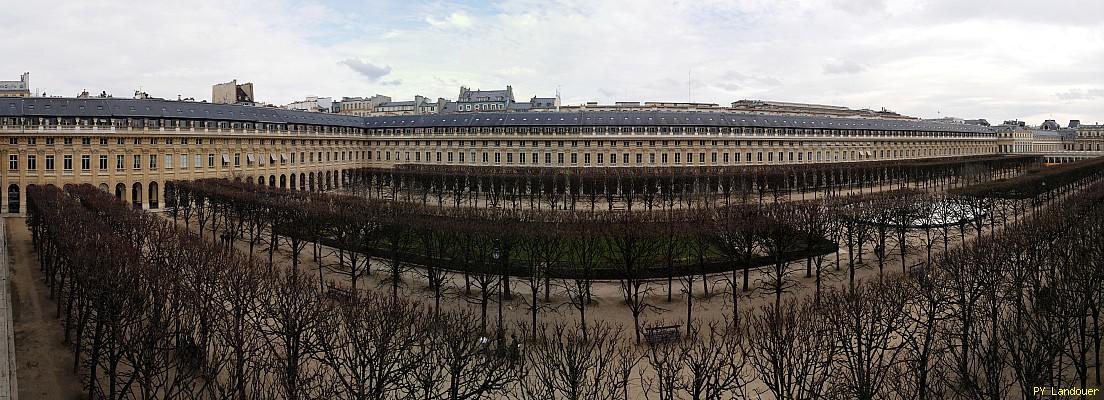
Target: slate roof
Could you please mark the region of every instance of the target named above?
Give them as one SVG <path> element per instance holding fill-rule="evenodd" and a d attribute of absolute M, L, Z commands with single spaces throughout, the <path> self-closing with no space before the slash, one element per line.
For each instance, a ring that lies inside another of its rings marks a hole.
<path fill-rule="evenodd" d="M 197 119 L 273 123 L 321 125 L 355 127 L 364 127 L 363 117 L 262 107 L 164 100 L 99 98 L 0 98 L 0 116 L 13 116 L 127 118 L 166 118 Z"/>
<path fill-rule="evenodd" d="M 667 111 L 628 111 L 620 112 L 600 111 L 550 112 L 478 112 L 468 113 L 365 117 L 261 107 L 163 100 L 96 98 L 0 98 L 0 116 L 161 118 L 201 119 L 252 122 L 305 124 L 373 128 L 496 126 L 661 126 L 756 127 L 772 128 L 776 127 L 908 131 L 926 131 L 972 133 L 993 133 L 990 127 L 909 120 L 847 118 L 841 117 L 743 114 L 739 113 L 710 113 Z"/>
<path fill-rule="evenodd" d="M 848 118 L 838 117 L 743 114 L 737 113 L 705 113 L 662 111 L 630 111 L 620 112 L 598 111 L 579 111 L 575 112 L 488 112 L 407 116 L 367 117 L 366 121 L 369 128 L 385 128 L 439 126 L 453 127 L 474 126 L 654 126 L 662 125 L 673 126 L 762 127 L 766 128 L 781 127 L 835 129 L 860 129 L 904 131 L 908 130 L 971 133 L 993 133 L 988 127 L 960 124 L 950 124 L 909 120 Z"/>

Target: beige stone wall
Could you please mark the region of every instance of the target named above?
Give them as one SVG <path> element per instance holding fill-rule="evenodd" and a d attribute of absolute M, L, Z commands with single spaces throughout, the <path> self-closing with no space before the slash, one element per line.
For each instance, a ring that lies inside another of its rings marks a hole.
<path fill-rule="evenodd" d="M 316 186 L 324 185 L 329 174 L 331 187 L 340 185 L 340 177 L 345 170 L 366 166 L 367 145 L 363 137 L 350 134 L 299 134 L 262 131 L 221 129 L 59 128 L 28 128 L 0 126 L 0 160 L 0 186 L 3 190 L 0 202 L 0 213 L 12 212 L 10 190 L 18 189 L 19 212 L 25 211 L 27 186 L 52 184 L 58 186 L 73 183 L 90 183 L 114 193 L 121 184 L 125 201 L 132 201 L 135 187 L 140 195 L 143 208 L 149 208 L 155 199 L 158 207 L 163 207 L 165 181 L 207 178 L 224 178 L 254 180 L 264 176 L 266 182 L 293 188 L 308 187 L 312 179 Z M 46 169 L 48 156 L 54 156 L 54 170 Z M 65 156 L 71 156 L 72 169 L 65 169 Z M 34 155 L 36 167 L 30 170 L 29 155 Z M 107 168 L 101 168 L 100 156 L 106 156 Z M 17 169 L 12 169 L 11 158 L 16 155 Z M 88 157 L 88 169 L 83 168 L 82 159 Z M 123 162 L 122 168 L 116 168 L 119 155 Z M 139 157 L 139 165 L 135 169 L 133 157 Z M 181 156 L 187 157 L 186 166 L 181 165 Z M 151 165 L 150 157 L 157 157 L 156 165 Z M 171 165 L 167 164 L 166 155 L 172 156 Z M 195 165 L 197 155 L 202 165 Z M 251 163 L 248 158 L 251 153 L 254 157 Z M 240 163 L 235 163 L 236 154 Z"/>
<path fill-rule="evenodd" d="M 583 137 L 579 135 L 519 138 L 515 136 L 491 134 L 459 139 L 455 136 L 411 135 L 372 136 L 369 146 L 372 150 L 369 165 L 384 167 L 400 164 L 429 164 L 462 165 L 602 167 L 639 166 L 714 166 L 769 165 L 897 160 L 992 154 L 998 153 L 996 138 L 929 139 L 890 138 L 875 140 L 857 140 L 845 138 L 767 139 L 706 139 L 671 136 L 666 139 L 624 137 L 616 139 Z"/>
<path fill-rule="evenodd" d="M 826 133 L 815 131 L 771 136 L 769 131 L 738 135 L 721 133 L 605 134 L 584 131 L 525 134 L 498 128 L 449 134 L 437 133 L 428 128 L 394 130 L 370 130 L 368 134 L 349 134 L 282 132 L 234 129 L 170 128 L 0 127 L 0 190 L 0 212 L 9 213 L 17 199 L 19 212 L 24 211 L 27 185 L 90 183 L 133 202 L 137 194 L 144 208 L 163 207 L 165 181 L 219 177 L 254 181 L 264 177 L 265 183 L 297 189 L 325 186 L 328 174 L 331 187 L 340 185 L 342 171 L 365 166 L 387 167 L 399 164 L 596 167 L 651 166 L 723 166 L 853 162 L 912 159 L 993 154 L 1000 152 L 997 137 L 981 135 L 942 137 L 910 132 L 865 135 L 860 132 Z M 54 169 L 47 169 L 47 157 L 54 156 Z M 66 169 L 64 156 L 71 156 L 72 169 Z M 36 165 L 31 170 L 28 157 L 33 154 Z M 106 168 L 101 168 L 101 156 L 106 157 Z M 10 168 L 13 154 L 18 166 Z M 88 156 L 88 169 L 83 166 L 84 156 Z M 187 166 L 181 166 L 181 156 L 186 158 Z M 156 165 L 151 165 L 150 157 L 157 157 Z"/>

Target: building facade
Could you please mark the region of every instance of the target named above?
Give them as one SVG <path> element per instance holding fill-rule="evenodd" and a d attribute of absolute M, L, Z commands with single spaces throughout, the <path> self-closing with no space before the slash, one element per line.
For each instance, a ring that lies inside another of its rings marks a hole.
<path fill-rule="evenodd" d="M 308 96 L 303 100 L 294 102 L 287 105 L 284 108 L 292 110 L 315 112 L 333 112 L 334 104 L 335 103 L 331 97 Z"/>
<path fill-rule="evenodd" d="M 343 97 L 340 102 L 342 108 L 337 112 L 344 115 L 361 116 L 369 116 L 373 114 L 377 106 L 381 104 L 391 102 L 390 97 L 377 94 L 371 97 L 366 98 L 362 97 Z"/>
<path fill-rule="evenodd" d="M 1067 145 L 1067 150 L 1074 151 L 1104 151 L 1104 125 L 1098 124 L 1079 124 L 1074 130 L 1075 131 L 1073 141 Z"/>
<path fill-rule="evenodd" d="M 1080 125 L 1077 131 L 1035 129 L 1019 123 L 996 127 L 928 122 L 918 120 L 678 111 L 479 112 L 365 117 L 261 107 L 147 99 L 84 98 L 0 98 L 0 139 L 8 144 L 0 149 L 0 158 L 7 161 L 0 170 L 0 187 L 6 189 L 0 207 L 5 212 L 23 212 L 27 186 L 90 183 L 144 208 L 160 209 L 167 181 L 216 177 L 234 179 L 299 190 L 316 190 L 342 186 L 349 169 L 364 167 L 391 167 L 401 164 L 607 168 L 630 167 L 749 166 L 901 160 L 1011 153 L 1039 153 L 1071 160 L 1069 144 L 1098 146 L 1104 138 L 1104 126 Z"/>
<path fill-rule="evenodd" d="M 232 81 L 213 85 L 212 90 L 212 103 L 219 104 L 228 104 L 251 105 L 256 104 L 255 100 L 252 83 L 237 84 L 236 79 Z"/>
<path fill-rule="evenodd" d="M 24 212 L 26 188 L 31 185 L 57 185 L 89 183 L 143 208 L 156 209 L 162 207 L 166 182 L 205 178 L 228 178 L 302 190 L 316 190 L 341 186 L 348 169 L 366 166 L 368 144 L 363 118 L 269 108 L 158 100 L 113 99 L 13 98 L 0 100 L 0 138 L 6 145 L 0 148 L 0 156 L 5 162 L 0 170 L 0 185 L 4 190 L 0 208 L 5 213 Z"/>
<path fill-rule="evenodd" d="M 386 167 L 402 164 L 568 167 L 691 166 L 728 166 L 855 162 L 995 154 L 999 151 L 996 134 L 989 128 L 971 125 L 927 123 L 920 121 L 680 112 L 581 112 L 537 113 L 502 112 L 496 113 L 370 118 L 366 120 L 370 166 Z"/>
<path fill-rule="evenodd" d="M 510 110 L 515 101 L 512 86 L 508 85 L 505 90 L 472 90 L 466 87 L 461 87 L 457 100 L 455 104 L 454 112 L 459 112 L 504 111 Z"/>
<path fill-rule="evenodd" d="M 29 78 L 29 72 L 25 72 L 20 76 L 20 80 L 16 81 L 0 81 L 0 97 L 27 97 L 31 96 Z"/>

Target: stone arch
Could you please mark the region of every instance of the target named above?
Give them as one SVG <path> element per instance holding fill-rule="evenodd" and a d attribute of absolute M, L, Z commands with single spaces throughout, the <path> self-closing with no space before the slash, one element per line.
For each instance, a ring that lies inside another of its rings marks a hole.
<path fill-rule="evenodd" d="M 247 177 L 247 182 L 249 185 L 253 185 L 254 184 L 254 180 L 252 176 L 248 176 L 250 177 Z"/>
<path fill-rule="evenodd" d="M 315 173 L 310 171 L 309 176 L 309 190 L 313 192 L 314 191 L 316 190 L 316 186 Z"/>
<path fill-rule="evenodd" d="M 305 190 L 306 186 L 306 177 L 305 173 L 300 173 L 299 176 L 299 190 Z"/>
<path fill-rule="evenodd" d="M 7 190 L 8 212 L 11 213 L 20 213 L 20 200 L 21 198 L 20 187 L 16 184 L 9 185 Z"/>
<path fill-rule="evenodd" d="M 275 188 L 276 186 L 276 179 L 275 175 L 270 175 L 269 178 L 269 186 Z"/>
<path fill-rule="evenodd" d="M 257 185 L 260 186 L 264 186 L 265 184 L 265 180 L 264 176 L 258 176 L 257 179 Z"/>
<path fill-rule="evenodd" d="M 101 183 L 98 187 L 100 190 L 106 193 L 110 193 L 110 190 L 107 184 L 105 183 Z"/>
<path fill-rule="evenodd" d="M 125 200 L 125 196 L 126 188 L 125 184 L 121 183 L 118 183 L 115 188 L 115 195 L 117 199 L 121 200 Z"/>
<path fill-rule="evenodd" d="M 135 182 L 132 186 L 131 200 L 132 206 L 136 209 L 142 209 L 143 197 L 142 184 L 139 182 Z"/>
<path fill-rule="evenodd" d="M 292 190 L 296 189 L 297 178 L 297 174 L 292 173 L 290 176 L 289 188 Z"/>
<path fill-rule="evenodd" d="M 158 191 L 158 186 L 157 182 L 151 182 L 148 187 L 148 200 L 150 209 L 155 209 L 159 208 L 160 204 L 160 195 Z"/>
<path fill-rule="evenodd" d="M 164 183 L 163 191 L 164 195 L 164 207 L 169 208 L 175 208 L 176 204 L 175 181 L 168 181 Z"/>

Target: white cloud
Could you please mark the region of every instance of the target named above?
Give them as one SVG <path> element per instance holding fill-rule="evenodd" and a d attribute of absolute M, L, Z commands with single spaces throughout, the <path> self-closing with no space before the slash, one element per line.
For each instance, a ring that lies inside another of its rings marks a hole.
<path fill-rule="evenodd" d="M 0 54 L 23 54 L 0 64 L 0 79 L 13 79 L 24 70 L 32 71 L 32 84 L 53 94 L 74 95 L 82 89 L 127 95 L 139 86 L 156 96 L 209 98 L 211 84 L 235 79 L 255 82 L 259 99 L 283 104 L 312 93 L 336 97 L 386 94 L 400 100 L 415 96 L 454 98 L 460 85 L 490 89 L 512 84 L 518 98 L 553 95 L 559 87 L 566 103 L 686 99 L 723 104 L 746 98 L 837 104 L 853 107 L 886 108 L 916 116 L 950 115 L 987 118 L 991 121 L 1042 116 L 1104 120 L 1104 86 L 1096 66 L 1104 62 L 1104 26 L 1091 19 L 1104 11 L 1104 2 L 997 0 L 966 2 L 950 0 L 841 0 L 830 2 L 803 0 L 641 0 L 631 3 L 579 0 L 521 0 L 482 6 L 461 6 L 432 3 L 389 3 L 336 9 L 314 3 L 250 0 L 241 3 L 210 0 L 152 4 L 114 1 L 89 3 L 74 0 L 49 3 L 19 2 L 6 5 L 5 12 L 23 17 L 0 24 Z M 688 94 L 688 70 L 692 72 L 692 93 Z"/>
<path fill-rule="evenodd" d="M 823 70 L 825 74 L 833 75 L 844 74 L 855 74 L 864 71 L 866 67 L 850 60 L 839 60 L 831 59 L 823 65 Z"/>
<path fill-rule="evenodd" d="M 426 22 L 435 27 L 442 28 L 456 28 L 463 29 L 470 28 L 473 24 L 472 18 L 462 11 L 454 11 L 443 18 L 439 18 L 432 16 L 426 16 Z"/>
<path fill-rule="evenodd" d="M 1098 88 L 1092 88 L 1088 89 L 1072 89 L 1062 92 L 1056 93 L 1056 95 L 1059 99 L 1066 100 L 1089 100 L 1099 98 L 1104 98 L 1104 89 Z"/>

